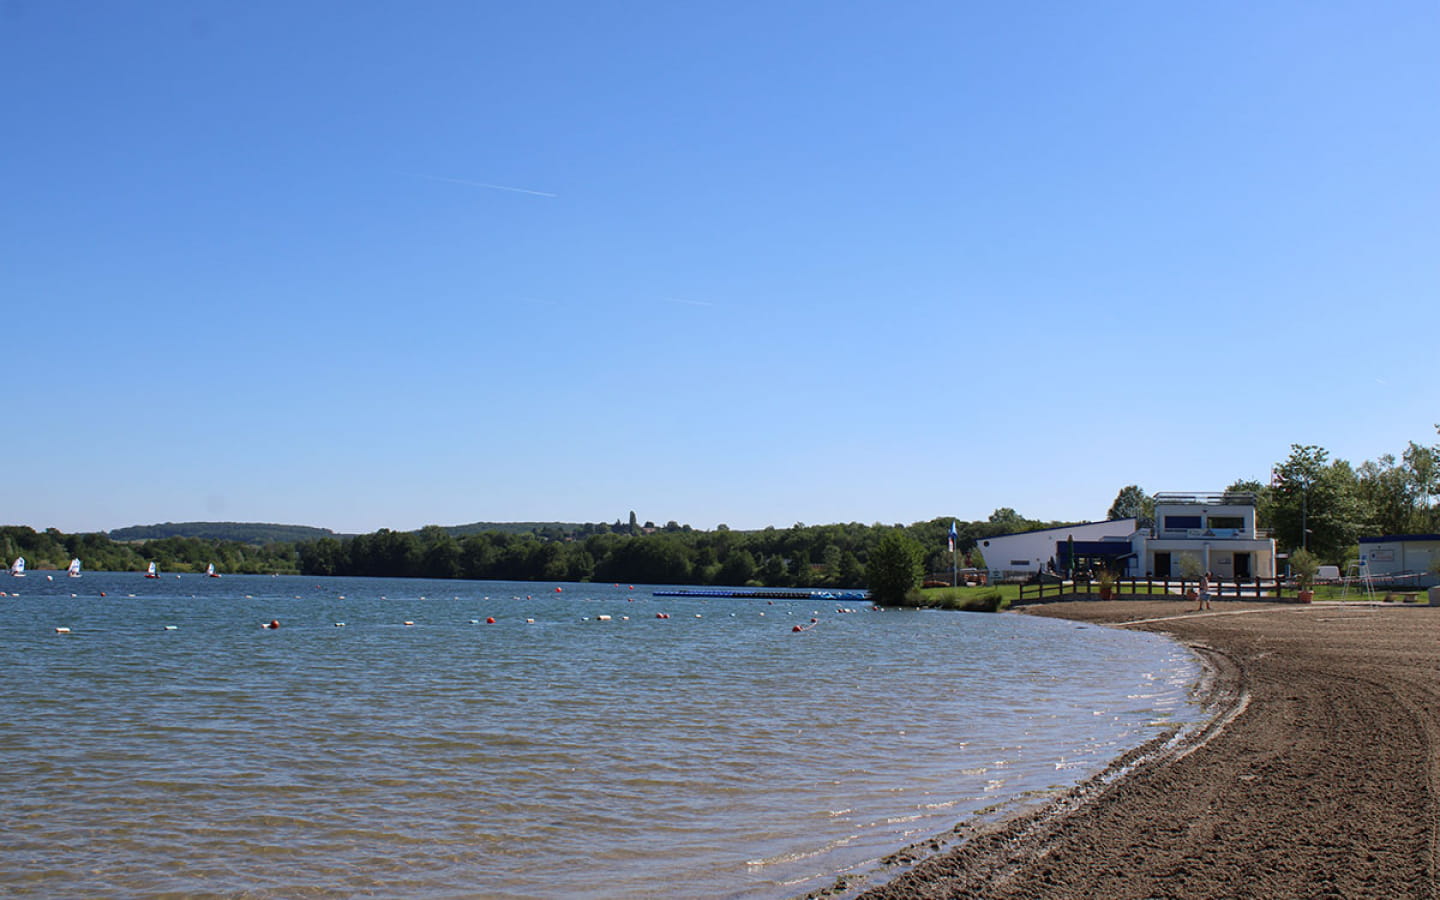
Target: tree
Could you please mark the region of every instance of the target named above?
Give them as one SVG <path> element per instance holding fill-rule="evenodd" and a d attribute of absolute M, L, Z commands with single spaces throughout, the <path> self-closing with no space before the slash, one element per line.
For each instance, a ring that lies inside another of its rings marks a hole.
<path fill-rule="evenodd" d="M 757 564 L 753 556 L 749 551 L 742 549 L 731 551 L 724 559 L 715 577 L 718 584 L 734 586 L 744 586 L 754 578 L 757 570 Z"/>
<path fill-rule="evenodd" d="M 776 554 L 767 557 L 761 567 L 761 575 L 766 587 L 777 587 L 786 586 L 787 579 L 785 561 L 780 555 Z"/>
<path fill-rule="evenodd" d="M 1315 555 L 1304 549 L 1296 551 L 1290 558 L 1290 567 L 1291 573 L 1300 589 L 1305 591 L 1310 589 L 1318 572 L 1319 562 Z"/>
<path fill-rule="evenodd" d="M 1107 520 L 1117 520 L 1129 518 L 1136 518 L 1138 527 L 1147 528 L 1154 524 L 1154 501 L 1137 485 L 1130 485 L 1121 489 L 1107 513 Z"/>
<path fill-rule="evenodd" d="M 456 578 L 461 574 L 461 547 L 450 535 L 445 534 L 425 548 L 420 566 L 424 578 Z"/>
<path fill-rule="evenodd" d="M 1225 489 L 1225 493 L 1250 493 L 1256 497 L 1256 522 L 1258 528 L 1273 528 L 1274 498 L 1272 489 L 1257 480 L 1245 480 L 1241 479 L 1234 482 Z"/>
<path fill-rule="evenodd" d="M 327 576 L 338 574 L 343 558 L 343 549 L 341 543 L 333 538 L 324 538 L 299 545 L 298 549 L 300 557 L 301 570 L 307 574 Z"/>
<path fill-rule="evenodd" d="M 1291 549 L 1308 547 L 1308 541 L 1311 494 L 1328 460 L 1328 452 L 1318 446 L 1293 444 L 1289 459 L 1277 465 L 1275 472 L 1275 504 L 1273 525 L 1278 543 Z"/>
<path fill-rule="evenodd" d="M 1416 532 L 1433 530 L 1435 519 L 1432 503 L 1433 497 L 1440 488 L 1440 447 L 1424 447 L 1412 441 L 1402 456 L 1413 492 L 1416 513 L 1412 527 Z"/>
<path fill-rule="evenodd" d="M 1028 530 L 1029 522 L 1021 516 L 1012 508 L 1005 507 L 994 510 L 987 520 L 990 525 L 999 530 L 992 532 L 990 536 L 1006 533 L 1017 533 Z"/>
<path fill-rule="evenodd" d="M 900 529 L 893 529 L 884 533 L 870 556 L 867 567 L 868 582 L 872 598 L 876 603 L 886 605 L 897 605 L 903 602 L 908 592 L 920 586 L 923 575 L 923 549 Z"/>
<path fill-rule="evenodd" d="M 837 578 L 837 587 L 846 588 L 856 588 L 866 583 L 866 572 L 855 553 L 847 550 L 842 552 Z"/>
<path fill-rule="evenodd" d="M 1203 561 L 1198 553 L 1191 551 L 1185 551 L 1180 554 L 1178 561 L 1178 566 L 1182 579 L 1189 580 L 1198 580 L 1204 573 Z"/>
<path fill-rule="evenodd" d="M 841 568 L 843 553 L 839 547 L 834 544 L 827 544 L 822 551 L 822 568 L 825 585 L 844 587 L 838 583 Z"/>
<path fill-rule="evenodd" d="M 1276 467 L 1275 474 L 1273 525 L 1278 543 L 1290 549 L 1307 549 L 1322 559 L 1344 564 L 1346 548 L 1357 541 L 1367 516 L 1355 470 L 1344 460 L 1329 462 L 1327 450 L 1311 445 L 1293 445 L 1290 457 Z"/>
<path fill-rule="evenodd" d="M 795 586 L 802 587 L 811 585 L 814 579 L 809 559 L 803 551 L 797 551 L 790 561 L 790 577 Z"/>
<path fill-rule="evenodd" d="M 683 544 L 669 536 L 654 536 L 629 538 L 616 545 L 605 559 L 597 561 L 594 576 L 604 581 L 658 584 L 687 584 L 692 571 L 687 550 Z"/>
<path fill-rule="evenodd" d="M 1320 479 L 1312 492 L 1309 548 L 1324 559 L 1343 566 L 1353 557 L 1347 555 L 1349 548 L 1356 545 L 1364 528 L 1365 512 L 1359 497 L 1358 482 L 1355 471 L 1346 460 L 1336 460 L 1322 472 Z"/>
<path fill-rule="evenodd" d="M 1416 512 L 1413 480 L 1404 469 L 1396 465 L 1395 456 L 1385 453 L 1377 460 L 1364 462 L 1357 470 L 1357 493 L 1363 506 L 1366 525 L 1372 532 L 1385 535 L 1395 535 L 1409 532 Z"/>

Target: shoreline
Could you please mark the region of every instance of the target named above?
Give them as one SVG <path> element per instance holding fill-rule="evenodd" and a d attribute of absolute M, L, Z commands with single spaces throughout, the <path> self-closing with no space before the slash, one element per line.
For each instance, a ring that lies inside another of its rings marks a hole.
<path fill-rule="evenodd" d="M 1440 841 L 1440 617 L 1417 608 L 1218 602 L 1211 612 L 1196 613 L 1183 601 L 1057 602 L 1016 613 L 1161 632 L 1194 650 L 1207 669 L 1196 692 L 1207 713 L 1196 726 L 1156 737 L 1111 763 L 1105 770 L 1037 807 L 1022 808 L 989 823 L 957 825 L 951 837 L 922 842 L 887 858 L 890 869 L 871 872 L 868 888 L 857 883 L 830 895 L 880 900 L 932 900 L 955 897 L 1018 898 L 1203 898 L 1219 896 L 1436 898 L 1436 863 Z"/>

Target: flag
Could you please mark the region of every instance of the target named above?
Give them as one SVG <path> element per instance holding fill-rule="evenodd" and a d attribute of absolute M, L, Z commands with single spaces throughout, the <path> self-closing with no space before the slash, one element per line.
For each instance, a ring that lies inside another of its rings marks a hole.
<path fill-rule="evenodd" d="M 956 543 L 958 535 L 957 524 L 953 519 L 948 538 L 948 548 L 949 552 L 954 553 L 956 549 Z"/>

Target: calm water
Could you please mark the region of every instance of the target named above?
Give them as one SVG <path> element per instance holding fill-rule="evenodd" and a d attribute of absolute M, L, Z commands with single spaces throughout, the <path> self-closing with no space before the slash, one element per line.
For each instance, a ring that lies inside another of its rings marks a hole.
<path fill-rule="evenodd" d="M 641 586 L 563 585 L 242 576 L 144 579 L 137 574 L 88 573 L 79 580 L 33 572 L 0 587 L 0 754 L 6 782 L 0 796 L 0 894 L 23 896 L 185 895 L 614 898 L 645 896 L 779 898 L 801 894 L 1003 800 L 1077 782 L 1169 722 L 1195 716 L 1185 697 L 1199 670 L 1186 652 L 1158 637 L 1026 617 L 906 611 L 838 613 L 835 602 L 660 599 Z"/>

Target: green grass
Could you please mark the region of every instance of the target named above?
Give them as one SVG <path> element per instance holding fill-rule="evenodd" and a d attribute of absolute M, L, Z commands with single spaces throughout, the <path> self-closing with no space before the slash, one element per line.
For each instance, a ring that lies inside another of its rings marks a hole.
<path fill-rule="evenodd" d="M 906 606 L 966 611 L 997 611 L 1005 609 L 1019 596 L 1018 585 L 1002 585 L 991 587 L 930 588 L 913 590 L 906 598 Z"/>
<path fill-rule="evenodd" d="M 1372 598 L 1362 586 L 1350 585 L 1347 592 L 1346 587 L 1339 585 L 1319 585 L 1314 588 L 1314 600 L 1339 601 L 1368 601 Z M 1405 603 L 1403 594 L 1416 594 L 1414 603 L 1428 603 L 1427 589 L 1419 588 L 1403 591 L 1390 589 L 1376 588 L 1374 592 L 1374 600 L 1383 601 L 1389 595 L 1392 603 Z"/>

